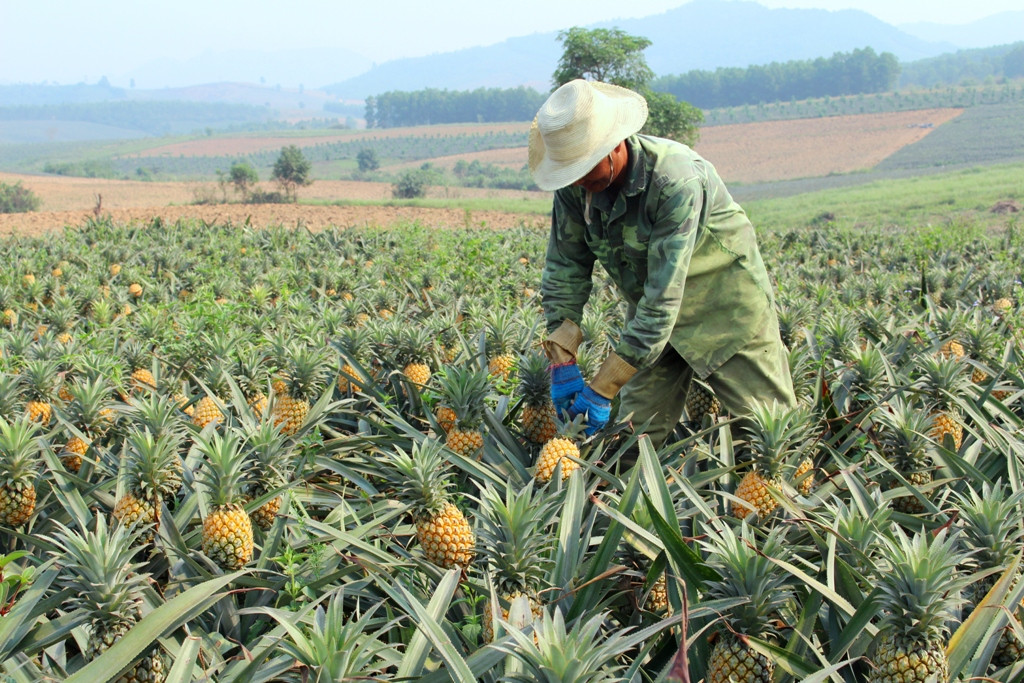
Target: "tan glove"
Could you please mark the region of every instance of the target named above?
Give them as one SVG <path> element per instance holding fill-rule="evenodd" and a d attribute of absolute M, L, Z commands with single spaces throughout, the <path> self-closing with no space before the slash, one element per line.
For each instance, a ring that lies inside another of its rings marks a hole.
<path fill-rule="evenodd" d="M 615 352 L 610 352 L 591 382 L 590 385 L 595 392 L 608 399 L 612 399 L 619 391 L 636 373 L 637 369 L 625 361 Z"/>
<path fill-rule="evenodd" d="M 554 365 L 575 361 L 578 348 L 583 339 L 582 332 L 578 326 L 570 320 L 567 319 L 542 342 L 543 349 L 549 361 Z"/>

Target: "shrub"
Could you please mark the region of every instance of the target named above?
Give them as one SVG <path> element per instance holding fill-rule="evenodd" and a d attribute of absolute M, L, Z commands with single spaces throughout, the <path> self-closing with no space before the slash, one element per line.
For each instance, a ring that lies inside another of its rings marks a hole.
<path fill-rule="evenodd" d="M 422 169 L 415 169 L 403 173 L 396 182 L 392 184 L 393 197 L 401 199 L 409 199 L 422 197 L 425 195 L 429 177 L 427 172 Z"/>
<path fill-rule="evenodd" d="M 251 204 L 289 203 L 292 199 L 279 191 L 266 191 L 255 189 L 245 198 L 244 203 Z"/>
<path fill-rule="evenodd" d="M 41 199 L 29 189 L 22 186 L 21 181 L 12 184 L 0 182 L 0 213 L 18 213 L 29 212 L 37 210 L 41 204 Z"/>

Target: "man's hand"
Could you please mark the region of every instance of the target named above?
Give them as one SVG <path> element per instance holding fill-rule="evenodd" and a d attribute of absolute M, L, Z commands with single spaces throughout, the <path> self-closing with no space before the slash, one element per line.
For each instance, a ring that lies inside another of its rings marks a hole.
<path fill-rule="evenodd" d="M 582 414 L 586 415 L 586 422 L 585 435 L 591 436 L 606 425 L 610 416 L 611 400 L 599 394 L 590 386 L 585 386 L 576 397 L 572 404 L 568 409 L 568 414 L 570 419 Z"/>
<path fill-rule="evenodd" d="M 550 366 L 551 384 L 551 397 L 559 416 L 572 405 L 578 394 L 584 389 L 585 385 L 581 372 L 575 360 Z"/>

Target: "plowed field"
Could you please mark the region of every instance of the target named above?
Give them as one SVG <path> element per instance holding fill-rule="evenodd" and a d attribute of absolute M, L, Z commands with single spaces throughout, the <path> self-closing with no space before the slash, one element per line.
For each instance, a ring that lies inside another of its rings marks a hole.
<path fill-rule="evenodd" d="M 242 223 L 300 225 L 317 230 L 326 226 L 382 225 L 415 220 L 441 226 L 485 225 L 497 228 L 522 224 L 544 226 L 548 218 L 534 213 L 468 212 L 457 209 L 429 209 L 406 207 L 352 207 L 289 205 L 194 205 L 196 198 L 220 196 L 215 183 L 164 183 L 0 174 L 0 181 L 11 183 L 19 180 L 42 199 L 41 211 L 28 214 L 0 215 L 0 234 L 38 234 L 81 224 L 94 215 L 98 195 L 102 195 L 101 215 L 109 215 L 116 221 L 146 221 L 157 216 L 170 221 L 183 217 Z M 710 127 L 703 129 L 697 150 L 716 166 L 728 183 L 751 183 L 849 173 L 868 169 L 906 145 L 912 144 L 962 112 L 953 108 Z M 149 154 L 239 154 L 260 149 L 277 149 L 283 144 L 313 144 L 326 141 L 326 137 L 257 138 L 250 135 L 183 143 L 151 149 Z M 391 198 L 391 184 L 318 180 L 300 192 L 303 199 L 385 201 Z M 519 168 L 526 162 L 526 148 L 519 148 L 432 159 L 437 166 L 450 167 L 460 158 Z M 548 193 L 540 193 L 439 187 L 428 192 L 429 197 L 467 198 L 472 197 L 545 198 Z M 503 124 L 494 126 L 460 127 L 458 133 L 526 129 L 526 124 Z M 385 131 L 350 131 L 343 136 L 408 134 L 418 129 L 392 129 Z"/>

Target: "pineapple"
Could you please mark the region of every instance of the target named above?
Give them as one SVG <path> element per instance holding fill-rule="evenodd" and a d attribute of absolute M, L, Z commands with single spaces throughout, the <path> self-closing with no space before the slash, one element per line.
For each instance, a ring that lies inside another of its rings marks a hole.
<path fill-rule="evenodd" d="M 746 644 L 745 636 L 771 641 L 779 637 L 775 625 L 781 611 L 793 597 L 786 573 L 768 558 L 782 559 L 785 540 L 779 528 L 774 529 L 759 546 L 751 528 L 743 521 L 738 533 L 728 526 L 708 526 L 706 540 L 701 542 L 707 553 L 706 563 L 717 572 L 720 578 L 706 583 L 704 596 L 709 600 L 742 600 L 736 606 L 725 609 L 722 617 L 727 627 L 719 630 L 708 663 L 708 683 L 770 683 L 775 669 L 775 662 Z"/>
<path fill-rule="evenodd" d="M 446 443 L 451 450 L 466 457 L 475 457 L 483 447 L 484 439 L 482 428 L 486 398 L 489 392 L 488 374 L 469 365 L 451 365 L 439 377 L 440 384 L 441 404 L 448 407 L 452 412 L 448 418 L 452 420 L 451 427 L 447 431 Z"/>
<path fill-rule="evenodd" d="M 157 389 L 157 381 L 151 369 L 153 360 L 151 352 L 142 342 L 135 340 L 128 340 L 123 344 L 122 354 L 129 371 L 130 392 L 133 394 L 145 391 L 151 391 Z"/>
<path fill-rule="evenodd" d="M 575 420 L 560 425 L 555 436 L 545 443 L 538 454 L 534 477 L 540 484 L 545 484 L 551 480 L 556 469 L 560 467 L 562 481 L 566 480 L 574 472 L 580 468 L 579 463 L 575 461 L 581 457 L 579 446 L 577 442 L 581 439 L 585 428 L 584 416 L 578 416 Z"/>
<path fill-rule="evenodd" d="M 41 446 L 37 438 L 39 427 L 35 422 L 27 417 L 23 417 L 11 423 L 0 417 L 0 523 L 10 527 L 18 527 L 28 521 L 35 509 L 36 491 L 34 483 L 41 460 Z"/>
<path fill-rule="evenodd" d="M 411 455 L 399 449 L 387 454 L 391 466 L 387 476 L 396 487 L 398 499 L 409 506 L 415 525 L 417 538 L 427 560 L 446 569 L 457 567 L 467 569 L 475 557 L 475 539 L 471 528 L 462 511 L 452 502 L 450 490 L 452 483 L 449 473 L 451 466 L 447 461 L 444 446 L 439 442 L 429 439 L 413 445 Z"/>
<path fill-rule="evenodd" d="M 273 421 L 285 435 L 293 435 L 297 433 L 305 420 L 311 406 L 311 402 L 316 400 L 324 388 L 328 373 L 328 362 L 325 350 L 309 348 L 298 343 L 290 348 L 283 380 L 275 388 L 276 397 L 272 407 Z"/>
<path fill-rule="evenodd" d="M 686 413 L 690 420 L 699 424 L 703 424 L 706 418 L 714 422 L 721 413 L 721 404 L 718 398 L 706 384 L 694 379 L 690 384 L 685 403 Z"/>
<path fill-rule="evenodd" d="M 128 435 L 125 448 L 120 456 L 125 493 L 117 502 L 112 514 L 125 525 L 145 527 L 140 536 L 140 542 L 148 544 L 154 541 L 159 528 L 162 501 L 176 494 L 182 483 L 182 463 L 177 453 L 181 442 L 175 432 L 165 432 L 157 437 L 147 430 L 134 430 Z"/>
<path fill-rule="evenodd" d="M 431 371 L 430 362 L 434 352 L 434 344 L 431 332 L 428 328 L 413 325 L 398 328 L 397 337 L 397 359 L 402 368 L 403 375 L 411 382 L 421 387 L 426 386 L 431 377 Z"/>
<path fill-rule="evenodd" d="M 519 365 L 520 391 L 523 401 L 521 420 L 523 432 L 527 439 L 536 444 L 544 444 L 554 437 L 557 431 L 557 417 L 550 396 L 550 375 L 547 367 L 548 361 L 542 353 L 533 352 L 523 356 Z"/>
<path fill-rule="evenodd" d="M 365 367 L 367 359 L 366 353 L 367 339 L 366 329 L 362 327 L 348 327 L 340 331 L 338 339 L 331 343 L 341 354 L 342 363 L 337 380 L 338 389 L 343 393 L 351 391 L 355 393 L 362 391 L 362 386 L 352 379 L 364 381 L 363 373 L 358 370 L 356 366 Z"/>
<path fill-rule="evenodd" d="M 879 443 L 882 454 L 904 478 L 915 488 L 924 487 L 932 481 L 932 461 L 931 452 L 933 445 L 927 435 L 932 429 L 933 417 L 919 407 L 899 398 L 894 398 L 887 409 L 883 409 L 877 414 L 880 430 Z M 919 514 L 925 511 L 924 504 L 914 495 L 900 497 L 893 500 L 893 509 L 908 514 Z"/>
<path fill-rule="evenodd" d="M 245 489 L 246 501 L 255 500 L 286 484 L 291 473 L 291 452 L 286 442 L 286 438 L 272 423 L 263 422 L 247 431 L 244 444 L 252 476 Z M 282 505 L 282 497 L 277 495 L 259 506 L 250 513 L 253 522 L 264 531 L 271 527 Z"/>
<path fill-rule="evenodd" d="M 254 541 L 251 521 L 243 506 L 243 488 L 248 482 L 245 456 L 240 439 L 235 432 L 229 431 L 225 436 L 215 432 L 207 438 L 197 438 L 197 446 L 205 458 L 198 478 L 206 494 L 209 508 L 203 521 L 202 550 L 215 563 L 224 570 L 235 570 L 244 566 L 252 559 Z"/>
<path fill-rule="evenodd" d="M 49 424 L 52 416 L 53 408 L 52 402 L 56 393 L 59 380 L 57 373 L 57 362 L 52 360 L 34 359 L 26 362 L 21 374 L 21 378 L 24 383 L 25 407 L 25 414 L 31 420 L 45 426 Z"/>
<path fill-rule="evenodd" d="M 1023 490 L 1010 494 L 1002 484 L 993 485 L 984 483 L 980 494 L 971 488 L 964 494 L 956 494 L 956 508 L 962 523 L 965 545 L 970 554 L 969 563 L 974 571 L 1000 570 L 967 587 L 966 601 L 971 612 L 995 584 L 1024 546 L 1024 529 L 1020 524 Z M 1024 604 L 1013 611 L 1011 618 L 1014 622 L 1004 628 L 990 663 L 998 669 L 1024 659 L 1024 643 L 1016 635 L 1015 630 L 1019 632 L 1024 614 Z M 1020 580 L 1019 573 L 1014 579 L 1014 584 Z"/>
<path fill-rule="evenodd" d="M 192 423 L 201 429 L 212 423 L 221 423 L 225 420 L 224 409 L 226 405 L 225 398 L 229 392 L 228 373 L 226 361 L 214 356 L 207 364 L 205 370 L 205 377 L 208 393 L 204 396 L 193 406 Z"/>
<path fill-rule="evenodd" d="M 815 486 L 814 473 L 814 464 L 813 459 L 809 456 L 805 456 L 798 464 L 793 476 L 793 483 L 796 489 L 804 496 L 810 495 L 813 491 Z"/>
<path fill-rule="evenodd" d="M 262 354 L 257 349 L 250 349 L 246 351 L 242 351 L 237 354 L 234 367 L 235 371 L 234 375 L 237 379 L 239 388 L 245 398 L 247 404 L 257 418 L 262 417 L 266 412 L 268 405 L 268 400 L 265 390 L 269 383 L 269 374 L 265 366 Z"/>
<path fill-rule="evenodd" d="M 558 510 L 556 496 L 530 486 L 521 487 L 508 483 L 503 494 L 490 484 L 481 492 L 478 531 L 481 543 L 482 569 L 492 577 L 500 619 L 508 622 L 513 603 L 518 600 L 525 602 L 522 611 L 523 621 L 515 625 L 521 628 L 540 619 L 543 612 L 539 594 L 544 589 L 553 563 L 552 552 L 556 537 L 550 530 Z M 483 637 L 485 642 L 492 642 L 494 638 L 492 603 L 488 598 L 483 607 Z"/>
<path fill-rule="evenodd" d="M 111 406 L 111 384 L 101 377 L 89 378 L 84 377 L 69 388 L 71 399 L 66 408 L 66 413 L 69 420 L 82 434 L 85 438 L 74 434 L 68 439 L 61 454 L 62 463 L 70 471 L 77 473 L 81 466 L 83 457 L 94 440 L 105 435 L 113 424 L 114 412 Z"/>
<path fill-rule="evenodd" d="M 779 491 L 787 461 L 800 453 L 811 433 L 812 423 L 805 407 L 787 408 L 773 402 L 772 404 L 760 404 L 753 409 L 745 429 L 749 437 L 749 447 L 753 457 L 751 467 L 742 479 L 736 491 L 736 496 L 745 503 L 732 503 L 732 515 L 742 519 L 754 510 L 760 517 L 767 517 L 777 508 L 777 502 L 770 490 Z"/>
<path fill-rule="evenodd" d="M 965 357 L 966 351 L 961 340 L 966 322 L 966 314 L 957 308 L 941 309 L 933 312 L 931 322 L 933 330 L 938 336 L 941 343 L 936 355 L 941 358 L 959 360 Z"/>
<path fill-rule="evenodd" d="M 929 409 L 934 418 L 930 435 L 938 445 L 945 447 L 947 436 L 953 451 L 959 451 L 963 440 L 963 421 L 957 403 L 958 398 L 965 394 L 969 381 L 967 374 L 968 365 L 955 358 L 925 356 L 919 360 L 915 369 L 916 373 L 915 386 L 927 397 Z"/>
<path fill-rule="evenodd" d="M 510 310 L 505 308 L 499 308 L 490 313 L 485 320 L 485 338 L 486 356 L 488 360 L 488 373 L 493 377 L 507 381 L 513 373 L 518 355 L 519 338 L 520 334 L 518 324 Z"/>
<path fill-rule="evenodd" d="M 919 533 L 909 539 L 899 526 L 893 526 L 894 539 L 883 538 L 884 570 L 874 578 L 881 591 L 880 600 L 884 615 L 879 632 L 873 643 L 873 668 L 868 674 L 867 683 L 949 681 L 946 638 L 949 628 L 948 623 L 954 616 L 960 601 L 960 590 L 967 581 L 957 571 L 957 567 L 965 558 L 965 553 L 957 548 L 958 539 L 942 529 L 933 536 L 930 532 Z"/>
<path fill-rule="evenodd" d="M 142 617 L 143 592 L 149 575 L 139 573 L 142 563 L 134 561 L 138 550 L 133 532 L 119 523 L 109 528 L 105 520 L 97 515 L 95 530 L 76 533 L 55 521 L 60 532 L 52 541 L 59 550 L 55 555 L 62 568 L 58 580 L 66 590 L 66 607 L 69 613 L 85 613 L 89 634 L 83 654 L 86 661 L 93 661 L 127 634 Z M 158 682 L 165 680 L 167 663 L 158 646 L 154 645 L 121 676 L 115 683 Z"/>

